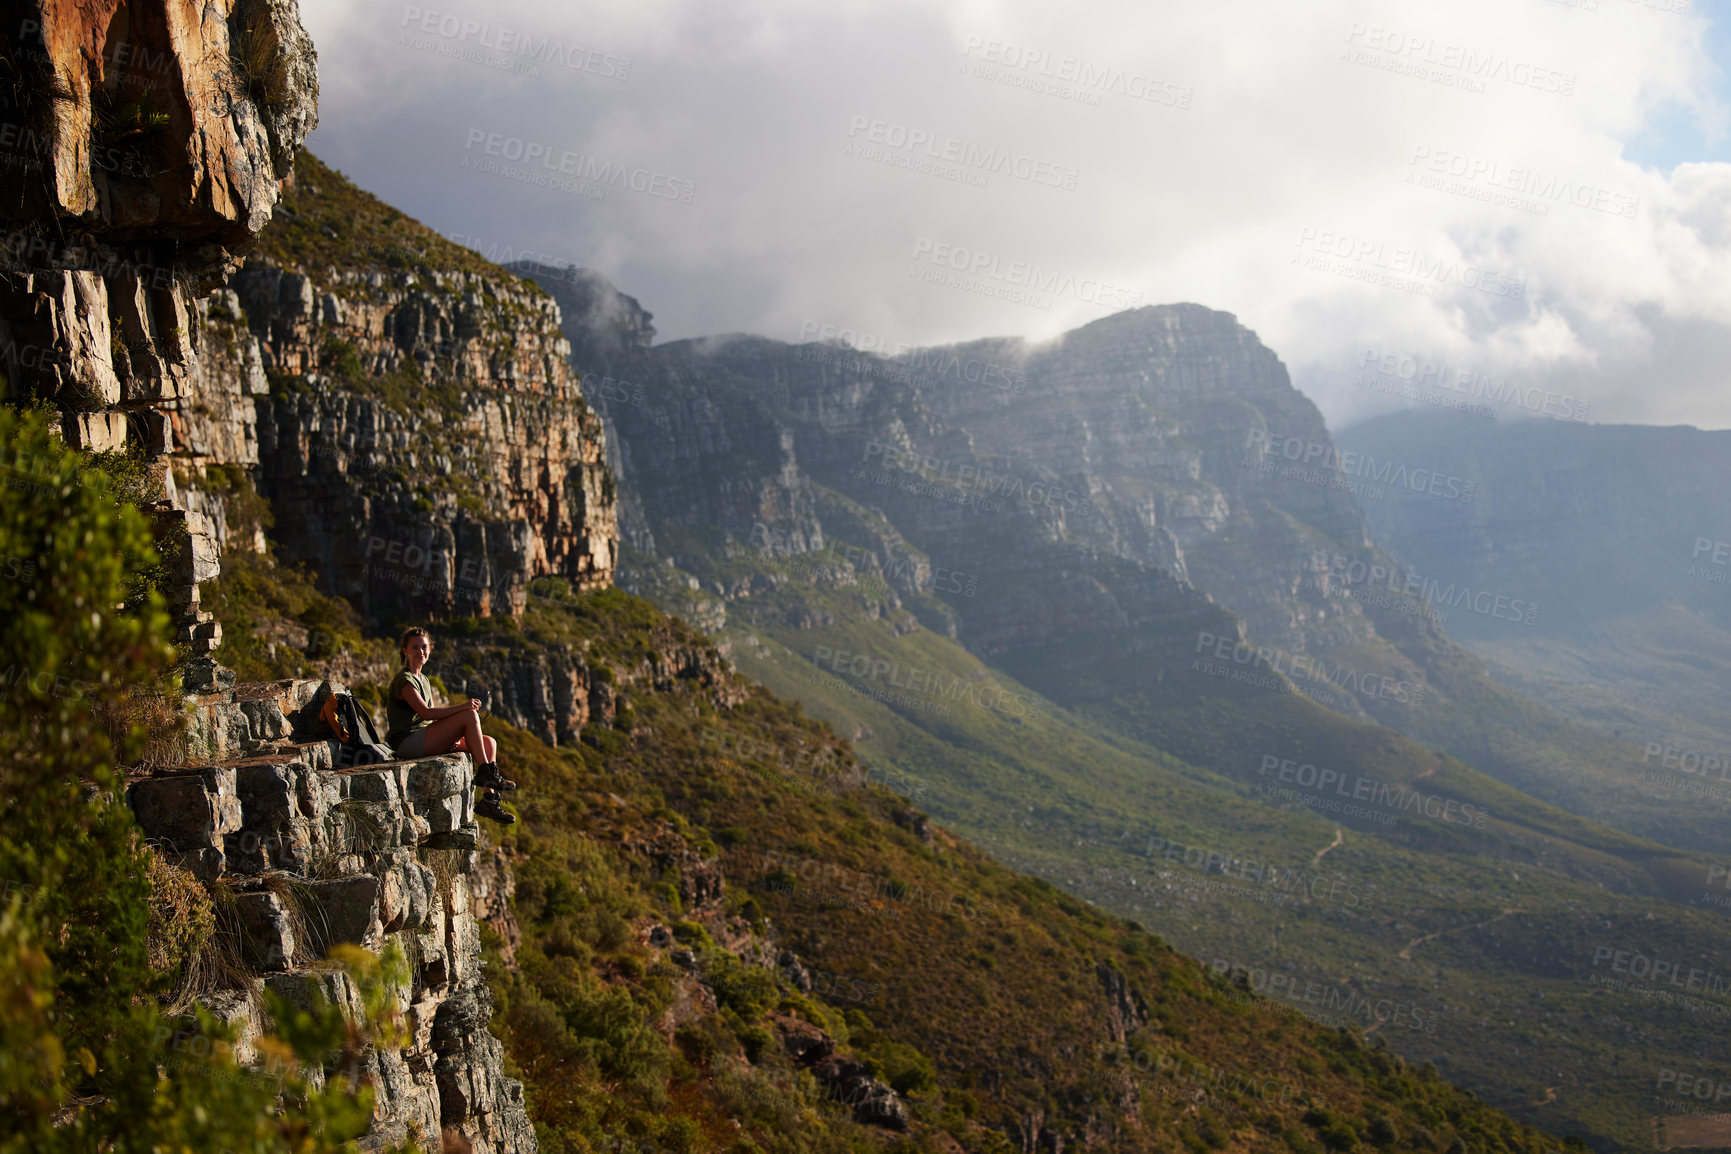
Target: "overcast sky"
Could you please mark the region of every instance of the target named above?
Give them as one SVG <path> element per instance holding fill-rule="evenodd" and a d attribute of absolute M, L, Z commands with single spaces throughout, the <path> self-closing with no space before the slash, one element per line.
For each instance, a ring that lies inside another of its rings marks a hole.
<path fill-rule="evenodd" d="M 580 4 L 503 0 L 418 5 L 302 0 L 321 59 L 321 126 L 309 144 L 325 160 L 430 226 L 498 255 L 532 254 L 598 269 L 654 312 L 661 340 L 742 330 L 790 340 L 846 328 L 861 341 L 916 345 L 1011 334 L 1044 339 L 1128 305 L 1189 301 L 1232 312 L 1280 355 L 1336 428 L 1397 403 L 1357 382 L 1370 349 L 1417 377 L 1426 362 L 1585 400 L 1593 421 L 1731 427 L 1731 156 L 1725 0 L 1265 0 L 916 3 L 893 0 L 617 0 Z"/>

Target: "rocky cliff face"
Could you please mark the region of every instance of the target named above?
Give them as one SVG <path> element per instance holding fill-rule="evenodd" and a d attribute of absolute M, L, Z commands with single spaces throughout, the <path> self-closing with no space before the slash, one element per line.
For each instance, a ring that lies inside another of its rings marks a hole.
<path fill-rule="evenodd" d="M 453 637 L 443 642 L 431 667 L 454 692 L 486 701 L 489 712 L 555 746 L 577 743 L 585 726 L 612 728 L 621 709 L 629 709 L 627 693 L 663 692 L 681 681 L 710 690 L 717 705 L 730 708 L 740 692 L 718 652 L 709 643 L 676 643 L 623 663 L 590 653 L 584 643 L 505 646 L 465 637 Z"/>
<path fill-rule="evenodd" d="M 561 328 L 570 343 L 569 362 L 583 379 L 586 399 L 602 420 L 607 457 L 616 480 L 632 474 L 631 446 L 620 437 L 612 412 L 621 405 L 641 409 L 647 401 L 640 385 L 625 377 L 615 377 L 609 370 L 614 363 L 622 363 L 649 350 L 655 334 L 650 313 L 634 298 L 620 292 L 600 275 L 577 267 L 553 267 L 528 260 L 507 265 L 512 271 L 541 285 L 555 298 L 562 316 Z M 620 539 L 641 553 L 654 556 L 657 552 L 653 531 L 632 486 L 626 484 L 618 492 L 618 524 Z"/>
<path fill-rule="evenodd" d="M 300 143 L 316 123 L 316 61 L 293 0 L 225 0 L 199 7 L 162 0 L 31 0 L 11 7 L 1 36 L 0 221 L 0 363 L 7 400 L 46 401 L 61 411 L 64 434 L 74 446 L 108 452 L 135 444 L 154 457 L 181 452 L 248 461 L 245 419 L 222 430 L 188 427 L 212 397 L 220 410 L 250 406 L 247 349 L 228 348 L 207 359 L 198 334 L 202 295 L 226 276 L 271 217 Z M 197 585 L 217 572 L 217 551 L 206 511 L 164 481 L 156 520 L 168 550 L 170 594 L 184 643 L 206 652 L 220 641 L 220 626 L 199 610 Z"/>
<path fill-rule="evenodd" d="M 614 508 L 601 427 L 582 399 L 551 302 L 532 286 L 444 244 L 309 159 L 294 189 L 289 165 L 316 116 L 313 55 L 290 0 L 235 0 L 195 19 L 178 5 L 148 0 L 87 8 L 41 3 L 23 19 L 11 92 L 21 140 L 0 215 L 8 225 L 0 334 L 11 400 L 47 399 L 61 409 L 70 441 L 99 451 L 139 445 L 158 462 L 163 539 L 184 541 L 171 566 L 184 640 L 205 651 L 220 641 L 220 625 L 198 610 L 197 584 L 216 575 L 227 534 L 223 505 L 196 483 L 205 465 L 251 469 L 284 514 L 278 530 L 285 558 L 317 563 L 331 590 L 349 597 L 373 622 L 520 611 L 530 577 L 565 576 L 584 588 L 608 583 L 613 566 Z M 283 216 L 265 245 L 215 298 L 203 295 L 231 274 L 279 207 Z M 55 68 L 69 78 L 70 95 L 50 100 Z M 341 231 L 371 227 L 367 241 L 346 244 Z"/>
<path fill-rule="evenodd" d="M 795 428 L 761 403 L 735 411 L 732 404 L 742 398 L 683 388 L 669 377 L 669 368 L 651 348 L 654 332 L 651 313 L 593 272 L 522 263 L 515 268 L 536 281 L 558 301 L 574 364 L 584 373 L 587 390 L 606 423 L 613 471 L 622 480 L 622 503 L 632 511 L 624 535 L 640 552 L 657 553 L 656 525 L 669 544 L 691 533 L 722 532 L 710 545 L 731 536 L 748 542 L 754 525 L 764 521 L 780 529 L 779 551 L 800 552 L 823 545 L 810 488 L 795 452 Z M 724 460 L 738 463 L 732 468 L 716 468 Z"/>
<path fill-rule="evenodd" d="M 316 59 L 293 0 L 221 0 L 201 7 L 165 0 L 27 0 L 12 7 L 8 36 L 10 163 L 16 190 L 1 209 L 9 223 L 60 236 L 52 224 L 104 244 L 133 244 L 180 260 L 180 268 L 210 283 L 228 272 L 235 257 L 267 223 L 299 144 L 316 124 Z"/>
<path fill-rule="evenodd" d="M 223 330 L 223 340 L 241 347 L 256 339 L 272 392 L 257 405 L 260 490 L 274 502 L 279 557 L 314 565 L 328 591 L 347 597 L 373 623 L 523 611 L 532 578 L 564 577 L 583 590 L 610 582 L 616 534 L 613 481 L 603 462 L 603 432 L 567 364 L 557 308 L 544 294 L 500 270 L 392 266 L 365 252 L 339 269 L 257 259 L 233 279 L 228 309 L 245 320 Z M 309 216 L 340 175 L 308 165 L 290 209 Z"/>
<path fill-rule="evenodd" d="M 231 281 L 189 312 L 185 401 L 167 424 L 164 482 L 207 533 L 212 552 L 258 547 L 234 530 L 226 497 L 200 483 L 211 466 L 247 471 L 274 509 L 273 547 L 279 558 L 311 564 L 326 589 L 347 597 L 375 627 L 410 619 L 523 612 L 534 577 L 566 578 L 556 591 L 606 585 L 614 565 L 613 483 L 602 462 L 602 431 L 568 366 L 556 306 L 533 286 L 449 248 L 304 155 L 297 184 L 281 206 L 285 218 Z M 313 974 L 338 1004 L 354 1004 L 354 993 L 320 961 L 340 941 L 379 951 L 397 942 L 414 965 L 401 1007 L 413 1032 L 404 1051 L 371 1053 L 359 1074 L 375 1087 L 374 1143 L 417 1137 L 425 1144 L 503 1154 L 536 1148 L 520 1085 L 504 1077 L 481 960 L 480 926 L 498 933 L 507 960 L 519 935 L 510 911 L 511 863 L 477 839 L 468 759 L 454 756 L 352 771 L 336 769 L 312 719 L 324 690 L 312 681 L 222 688 L 219 672 L 202 687 L 193 753 L 203 764 L 135 782 L 132 802 L 148 835 L 183 862 L 236 892 L 234 935 L 261 981 L 212 1003 L 249 1037 L 260 1029 L 263 989 L 305 997 L 303 977 Z M 611 682 L 578 652 L 527 655 L 452 645 L 442 651 L 459 683 L 490 699 L 496 711 L 552 741 L 573 741 L 586 723 L 612 724 L 618 701 Z M 344 245 L 337 227 L 376 225 L 384 239 Z M 667 676 L 680 676 L 692 655 L 670 654 Z"/>
<path fill-rule="evenodd" d="M 1377 635 L 1370 616 L 1313 569 L 1316 552 L 1368 552 L 1370 539 L 1318 410 L 1294 389 L 1277 357 L 1226 314 L 1191 305 L 1139 309 L 1096 322 L 1043 347 L 999 339 L 881 358 L 832 342 L 794 346 L 753 337 L 715 338 L 645 349 L 630 337 L 649 328 L 630 308 L 585 309 L 597 291 L 567 287 L 544 270 L 536 275 L 573 318 L 601 314 L 605 331 L 588 335 L 570 318 L 566 333 L 599 361 L 590 374 L 620 383 L 604 412 L 621 446 L 616 456 L 625 501 L 639 506 L 657 551 L 700 575 L 725 599 L 749 595 L 752 583 L 719 575 L 715 558 L 823 552 L 830 537 L 865 549 L 849 558 L 859 571 L 886 575 L 901 594 L 939 593 L 954 614 L 959 634 L 977 653 L 1002 654 L 1089 636 L 1144 650 L 1172 646 L 1200 630 L 1237 636 L 1239 626 L 1209 600 L 1238 614 L 1258 641 L 1302 654 L 1361 644 Z M 1295 477 L 1287 452 L 1310 470 Z"/>
<path fill-rule="evenodd" d="M 285 554 L 315 562 L 374 619 L 521 609 L 529 576 L 565 575 L 580 589 L 607 582 L 614 544 L 611 480 L 601 466 L 600 430 L 566 367 L 555 307 L 535 289 L 479 262 L 405 261 L 423 230 L 392 212 L 373 221 L 386 237 L 412 233 L 410 245 L 322 248 L 317 262 L 299 232 L 260 254 L 224 289 L 276 212 L 307 214 L 322 243 L 339 235 L 321 216 L 317 185 L 283 203 L 299 145 L 316 123 L 316 61 L 293 1 L 30 0 L 12 7 L 0 35 L 0 368 L 6 401 L 54 405 L 69 443 L 94 451 L 140 450 L 150 463 L 156 525 L 182 641 L 197 655 L 218 647 L 221 626 L 199 608 L 199 584 L 217 575 L 222 550 L 262 545 L 231 532 L 227 503 L 203 482 L 209 466 L 250 473 L 277 502 Z M 225 929 L 256 978 L 205 1001 L 239 1030 L 241 1062 L 255 1062 L 266 988 L 294 1000 L 322 996 L 360 1014 L 357 990 L 323 959 L 335 944 L 400 945 L 412 968 L 401 1004 L 411 1035 L 404 1049 L 369 1053 L 358 1071 L 376 1089 L 372 1147 L 405 1139 L 501 1154 L 536 1148 L 518 1084 L 504 1078 L 481 966 L 480 924 L 513 941 L 508 863 L 478 844 L 469 761 L 459 756 L 343 771 L 312 721 L 325 688 L 310 682 L 239 686 L 208 661 L 188 666 L 196 722 L 189 767 L 136 778 L 128 796 L 147 837 L 225 895 Z M 347 191 L 340 177 L 309 161 L 303 170 Z M 367 223 L 349 210 L 339 226 Z"/>
<path fill-rule="evenodd" d="M 348 973 L 323 961 L 332 947 L 346 942 L 379 952 L 394 944 L 410 962 L 410 980 L 397 1001 L 408 1030 L 404 1048 L 367 1051 L 356 1069 L 308 1071 L 314 1084 L 339 1074 L 373 1086 L 374 1122 L 363 1149 L 415 1139 L 426 1150 L 464 1140 L 478 1154 L 527 1154 L 537 1147 L 519 1083 L 504 1076 L 501 1044 L 487 1032 L 492 999 L 484 978 L 480 926 L 488 923 L 508 945 L 518 936 L 508 905 L 511 872 L 498 851 L 486 845 L 473 816 L 472 765 L 463 754 L 347 769 L 332 764 L 335 743 L 319 738 L 318 707 L 338 685 L 308 681 L 206 687 L 195 699 L 191 766 L 133 779 L 127 795 L 145 833 L 165 855 L 232 896 L 219 931 L 231 935 L 253 978 L 202 997 L 202 1004 L 238 1030 L 236 1061 L 270 1076 L 256 1043 L 268 1020 L 264 997 L 268 989 L 301 1006 L 319 994 L 356 1016 L 365 1012 Z"/>
<path fill-rule="evenodd" d="M 207 466 L 239 466 L 273 503 L 278 556 L 315 567 L 326 590 L 347 597 L 375 627 L 453 616 L 521 613 L 531 578 L 553 576 L 586 590 L 610 581 L 617 535 L 613 479 L 603 465 L 604 434 L 568 366 L 555 305 L 535 287 L 463 252 L 356 190 L 340 175 L 303 154 L 299 176 L 263 246 L 225 287 L 186 310 L 179 332 L 184 348 L 175 404 L 161 413 L 155 442 L 175 503 L 190 517 L 200 582 L 217 574 L 221 549 L 256 547 L 256 541 L 230 541 L 224 500 L 198 481 Z M 376 225 L 379 239 L 346 244 L 330 222 Z"/>
<path fill-rule="evenodd" d="M 1370 456 L 1410 459 L 1441 474 L 1461 476 L 1483 498 L 1469 503 L 1428 501 L 1409 491 L 1365 507 L 1373 531 L 1415 572 L 1523 598 L 1542 607 L 1531 628 L 1538 634 L 1579 638 L 1600 622 L 1665 603 L 1678 603 L 1726 623 L 1724 588 L 1689 576 L 1689 569 L 1724 569 L 1725 550 L 1713 561 L 1716 542 L 1731 540 L 1731 520 L 1720 481 L 1731 452 L 1731 434 L 1678 427 L 1598 426 L 1544 419 L 1503 423 L 1467 416 L 1398 413 L 1343 430 L 1341 447 Z M 1465 637 L 1505 636 L 1506 623 L 1487 614 L 1450 614 L 1451 631 Z"/>

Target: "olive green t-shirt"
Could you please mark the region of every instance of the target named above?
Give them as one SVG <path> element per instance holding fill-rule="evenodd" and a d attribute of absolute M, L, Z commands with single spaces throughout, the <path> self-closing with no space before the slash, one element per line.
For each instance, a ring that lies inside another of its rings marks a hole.
<path fill-rule="evenodd" d="M 412 686 L 427 705 L 433 706 L 435 699 L 430 681 L 425 675 L 412 673 L 405 668 L 397 673 L 390 684 L 387 694 L 387 710 L 388 730 L 385 741 L 394 748 L 415 730 L 425 727 L 431 723 L 418 716 L 401 695 L 405 686 Z"/>

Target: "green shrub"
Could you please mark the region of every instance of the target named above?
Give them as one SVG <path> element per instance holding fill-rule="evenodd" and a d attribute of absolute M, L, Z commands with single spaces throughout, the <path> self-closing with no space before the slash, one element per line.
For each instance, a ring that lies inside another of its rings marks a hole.
<path fill-rule="evenodd" d="M 277 1083 L 243 1076 L 220 1047 L 175 1048 L 181 1026 L 165 1018 L 157 1001 L 209 933 L 210 907 L 183 876 L 156 863 L 127 807 L 119 768 L 144 748 L 144 732 L 121 733 L 118 750 L 92 708 L 165 680 L 173 656 L 164 604 L 141 577 L 158 563 L 145 519 L 127 497 L 127 479 L 64 447 L 43 413 L 0 409 L 0 555 L 36 558 L 40 581 L 0 583 L 0 660 L 8 685 L 0 697 L 0 724 L 11 736 L 0 757 L 0 891 L 11 895 L 0 916 L 0 1152 L 26 1151 L 273 1150 L 335 1151 L 370 1123 L 372 1093 L 339 1080 L 313 1092 L 290 1069 L 279 1109 Z M 347 1029 L 337 1009 L 327 1007 L 260 1041 L 262 1051 L 303 1064 L 323 1063 L 326 1041 L 338 1032 L 354 1047 L 390 1033 Z M 348 958 L 369 1004 L 384 1013 L 394 972 Z M 213 1040 L 228 1040 L 223 1028 L 205 1014 L 198 1028 Z"/>
<path fill-rule="evenodd" d="M 768 970 L 735 964 L 713 967 L 710 980 L 718 1005 L 734 1010 L 743 1019 L 749 1022 L 759 1017 L 779 1000 L 779 991 L 774 977 Z"/>
<path fill-rule="evenodd" d="M 325 372 L 339 376 L 350 382 L 362 381 L 366 376 L 366 372 L 352 343 L 334 336 L 327 339 L 320 352 L 320 368 Z"/>
<path fill-rule="evenodd" d="M 874 1076 L 889 1083 L 897 1092 L 906 1095 L 934 1090 L 937 1085 L 936 1073 L 930 1059 L 913 1046 L 901 1042 L 879 1041 L 865 1053 L 865 1063 Z"/>
<path fill-rule="evenodd" d="M 711 947 L 713 943 L 708 931 L 698 922 L 686 920 L 675 923 L 672 928 L 672 934 L 676 941 L 689 946 L 698 947 Z"/>
<path fill-rule="evenodd" d="M 1359 1136 L 1346 1119 L 1330 1110 L 1313 1108 L 1304 1115 L 1304 1122 L 1316 1129 L 1318 1136 L 1326 1147 L 1333 1150 L 1349 1151 L 1356 1148 L 1360 1142 Z"/>
<path fill-rule="evenodd" d="M 706 1016 L 679 1026 L 674 1035 L 675 1044 L 686 1058 L 693 1063 L 707 1064 L 719 1053 L 727 1052 L 727 1047 L 724 1043 L 718 1020 L 713 1016 Z"/>
<path fill-rule="evenodd" d="M 739 1031 L 737 1037 L 748 1059 L 755 1064 L 759 1064 L 767 1054 L 774 1053 L 776 1046 L 776 1036 L 768 1029 L 760 1025 L 750 1025 Z"/>
<path fill-rule="evenodd" d="M 154 972 L 167 975 L 180 975 L 189 962 L 198 955 L 216 932 L 215 908 L 210 895 L 192 874 L 169 863 L 154 851 L 147 855 L 152 896 L 147 927 L 147 945 L 149 965 Z"/>

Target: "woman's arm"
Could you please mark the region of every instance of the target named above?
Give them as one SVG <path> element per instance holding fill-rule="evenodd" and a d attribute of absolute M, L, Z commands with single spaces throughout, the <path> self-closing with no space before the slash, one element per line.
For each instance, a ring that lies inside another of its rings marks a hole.
<path fill-rule="evenodd" d="M 399 696 L 415 713 L 421 719 L 429 722 L 438 720 L 477 708 L 478 702 L 471 701 L 458 705 L 439 708 L 432 707 L 426 703 L 412 684 L 405 684 Z"/>

